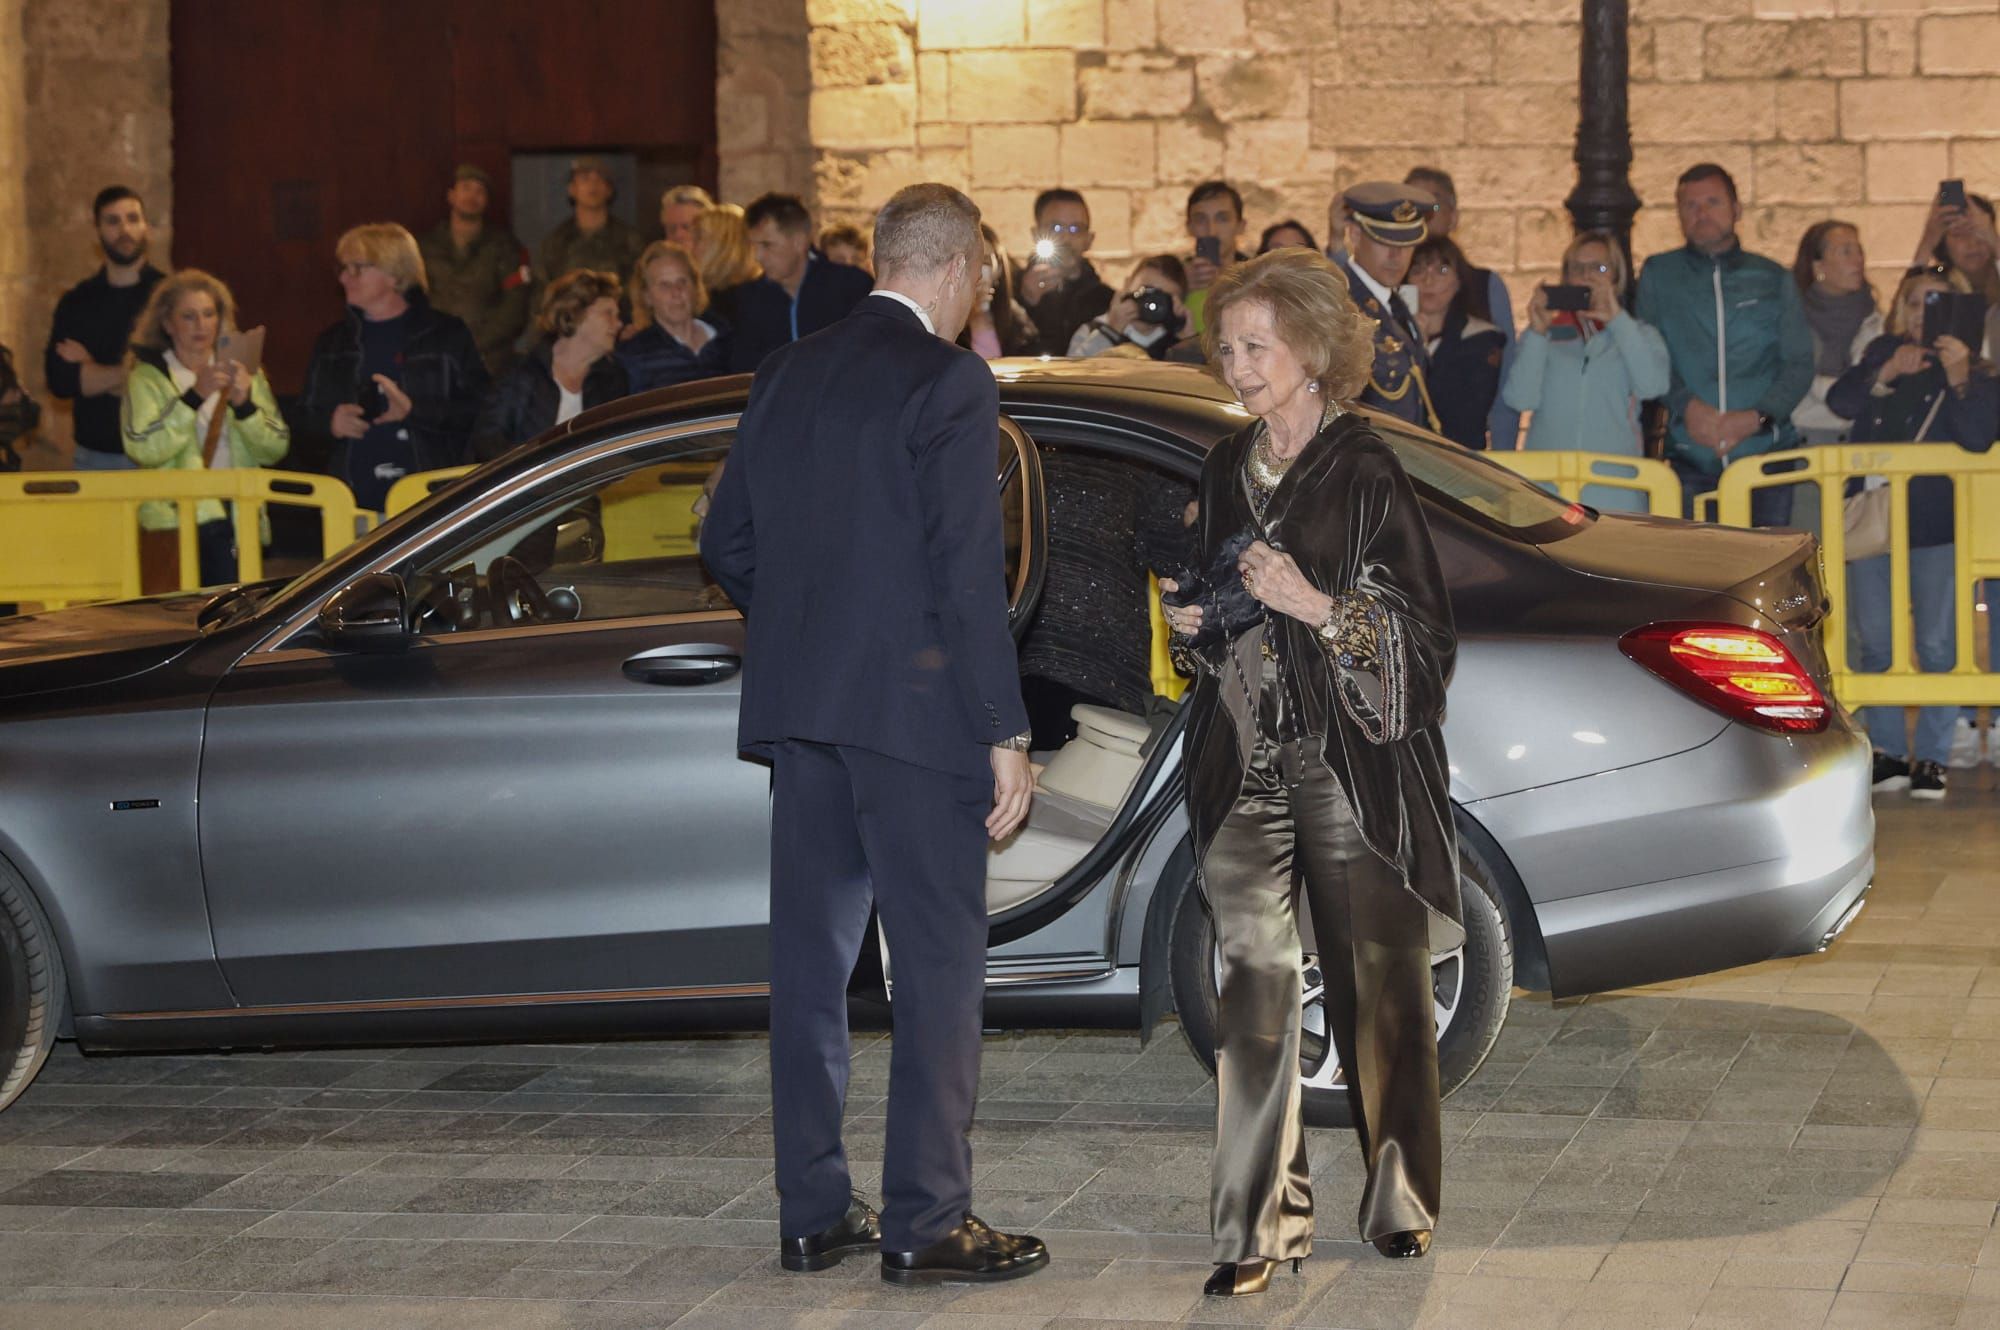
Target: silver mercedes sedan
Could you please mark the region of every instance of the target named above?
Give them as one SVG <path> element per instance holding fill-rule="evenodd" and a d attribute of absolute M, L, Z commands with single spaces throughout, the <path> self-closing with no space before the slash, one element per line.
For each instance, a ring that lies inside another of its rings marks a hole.
<path fill-rule="evenodd" d="M 749 380 L 733 378 L 629 399 L 587 414 L 444 488 L 296 579 L 0 620 L 0 1106 L 19 1095 L 59 1036 L 93 1051 L 580 1037 L 762 1027 L 766 1019 L 769 772 L 734 751 L 743 624 L 694 553 L 704 489 L 726 460 Z M 1479 456 L 1385 418 L 1379 421 L 1426 505 L 1462 640 L 1446 725 L 1469 937 L 1436 961 L 1436 1007 L 1446 1090 L 1468 1078 L 1497 1037 L 1516 987 L 1571 996 L 1822 949 L 1857 913 L 1874 869 L 1868 744 L 1831 695 L 1819 635 L 1826 600 L 1812 537 L 1598 513 L 1553 497 Z M 1080 706 L 1076 739 L 1048 754 L 1029 825 L 990 855 L 989 1024 L 1150 1028 L 1174 1011 L 1196 1057 L 1213 1059 L 1214 950 L 1186 839 L 1177 705 L 1162 695 L 1143 713 Z M 1001 362 L 997 468 L 1016 628 L 1030 627 L 1052 558 L 1041 459 L 1066 453 L 1185 483 L 1243 413 L 1198 369 L 1127 361 Z M 1315 957 L 1302 951 L 1303 1080 L 1314 1121 L 1344 1122 L 1349 1106 L 1322 1018 Z M 882 1024 L 895 993 L 887 948 L 869 947 L 851 983 L 856 1023 Z"/>

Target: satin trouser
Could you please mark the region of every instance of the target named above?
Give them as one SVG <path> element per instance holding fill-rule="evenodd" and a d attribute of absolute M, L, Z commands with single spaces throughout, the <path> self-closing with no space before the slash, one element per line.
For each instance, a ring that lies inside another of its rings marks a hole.
<path fill-rule="evenodd" d="M 1367 1178 L 1357 1217 L 1362 1240 L 1434 1227 L 1440 1204 L 1442 1147 L 1431 962 L 1426 909 L 1394 870 L 1365 846 L 1338 781 L 1317 758 L 1317 740 L 1307 738 L 1303 784 L 1287 791 L 1278 776 L 1276 746 L 1260 737 L 1236 803 L 1217 832 L 1204 860 L 1203 886 L 1215 926 L 1221 966 L 1217 1050 L 1218 1124 L 1210 1190 L 1215 1263 L 1308 1256 L 1313 1236 L 1311 1183 L 1301 1106 L 1301 951 L 1296 902 L 1304 886 L 1325 990 L 1324 1011 L 1345 1080 Z"/>

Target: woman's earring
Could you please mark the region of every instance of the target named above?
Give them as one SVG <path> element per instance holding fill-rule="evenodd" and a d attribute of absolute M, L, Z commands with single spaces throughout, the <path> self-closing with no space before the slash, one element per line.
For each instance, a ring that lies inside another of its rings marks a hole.
<path fill-rule="evenodd" d="M 1316 381 L 1309 381 L 1307 387 L 1309 392 L 1316 394 L 1320 391 L 1320 384 Z"/>

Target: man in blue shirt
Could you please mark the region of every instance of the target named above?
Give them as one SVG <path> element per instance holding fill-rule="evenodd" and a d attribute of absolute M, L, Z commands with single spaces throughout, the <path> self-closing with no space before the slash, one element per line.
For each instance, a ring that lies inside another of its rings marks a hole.
<path fill-rule="evenodd" d="M 713 306 L 735 329 L 729 365 L 731 372 L 754 372 L 768 354 L 780 347 L 829 326 L 845 317 L 873 288 L 873 280 L 865 270 L 828 261 L 812 249 L 813 219 L 797 197 L 769 192 L 752 202 L 745 211 L 745 223 L 764 276 L 714 295 Z"/>

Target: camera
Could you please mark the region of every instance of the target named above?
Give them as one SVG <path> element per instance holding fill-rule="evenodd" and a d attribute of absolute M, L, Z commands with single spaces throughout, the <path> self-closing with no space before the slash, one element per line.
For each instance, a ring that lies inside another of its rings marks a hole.
<path fill-rule="evenodd" d="M 389 403 L 386 390 L 371 377 L 360 389 L 356 400 L 361 409 L 363 419 L 371 424 L 388 411 Z"/>
<path fill-rule="evenodd" d="M 1963 211 L 1968 207 L 1968 199 L 1963 179 L 1948 179 L 1940 182 L 1938 201 L 1940 206 L 1957 209 Z"/>
<path fill-rule="evenodd" d="M 1580 284 L 1550 284 L 1545 286 L 1547 308 L 1552 311 L 1585 312 L 1591 307 L 1592 293 L 1588 287 Z"/>
<path fill-rule="evenodd" d="M 1178 332 L 1184 318 L 1175 311 L 1173 298 L 1170 293 L 1157 287 L 1147 286 L 1132 292 L 1130 297 L 1136 304 L 1138 321 L 1157 327 L 1163 328 L 1172 333 Z"/>

